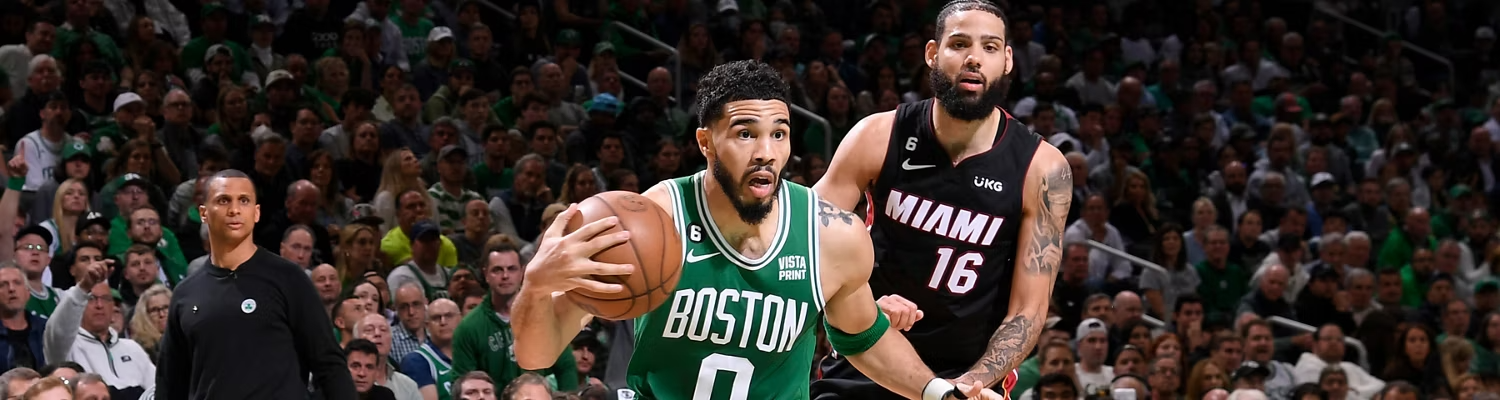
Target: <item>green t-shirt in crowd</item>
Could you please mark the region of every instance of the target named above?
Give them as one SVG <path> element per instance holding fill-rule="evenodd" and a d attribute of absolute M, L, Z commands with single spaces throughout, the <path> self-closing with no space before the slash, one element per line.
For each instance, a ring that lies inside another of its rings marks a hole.
<path fill-rule="evenodd" d="M 413 24 L 408 24 L 398 16 L 394 15 L 389 18 L 398 28 L 401 32 L 403 50 L 407 53 L 409 63 L 414 66 L 419 64 L 425 57 L 425 53 L 427 37 L 429 33 L 435 26 L 433 22 L 427 18 L 420 18 Z"/>
<path fill-rule="evenodd" d="M 489 198 L 498 197 L 500 191 L 511 188 L 514 178 L 514 172 L 512 168 L 506 168 L 502 171 L 498 173 L 492 171 L 485 163 L 480 163 L 473 166 L 471 171 L 483 195 Z"/>

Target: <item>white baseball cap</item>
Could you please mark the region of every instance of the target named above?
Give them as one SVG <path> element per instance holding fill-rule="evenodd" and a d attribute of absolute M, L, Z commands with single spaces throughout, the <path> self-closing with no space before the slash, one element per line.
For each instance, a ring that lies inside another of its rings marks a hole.
<path fill-rule="evenodd" d="M 233 54 L 230 48 L 223 44 L 217 44 L 210 46 L 204 54 L 204 58 L 203 62 L 206 63 L 210 62 L 214 56 L 222 53 L 233 57 Z"/>
<path fill-rule="evenodd" d="M 113 103 L 113 111 L 118 112 L 120 109 L 133 103 L 140 103 L 144 104 L 143 99 L 138 94 L 131 92 L 126 92 L 117 96 Z"/>
<path fill-rule="evenodd" d="M 454 37 L 450 28 L 446 27 L 434 27 L 429 33 L 427 37 L 427 42 L 430 43 L 439 41 L 445 39 L 451 39 Z"/>
<path fill-rule="evenodd" d="M 1316 187 L 1326 183 L 1336 183 L 1335 179 L 1330 173 L 1326 172 L 1318 172 L 1312 177 L 1311 184 L 1312 187 Z"/>
<path fill-rule="evenodd" d="M 1098 333 L 1108 334 L 1108 329 L 1105 323 L 1101 320 L 1097 318 L 1090 318 L 1081 322 L 1076 329 L 1075 339 L 1080 341 L 1091 334 Z"/>
<path fill-rule="evenodd" d="M 265 86 L 269 87 L 283 80 L 294 81 L 294 78 L 290 72 L 283 69 L 284 70 L 276 70 L 269 73 L 266 80 Z"/>

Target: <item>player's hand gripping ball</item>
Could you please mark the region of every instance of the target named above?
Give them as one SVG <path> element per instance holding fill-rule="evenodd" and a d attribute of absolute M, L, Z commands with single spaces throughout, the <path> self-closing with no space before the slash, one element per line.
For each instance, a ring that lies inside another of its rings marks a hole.
<path fill-rule="evenodd" d="M 622 320 L 635 318 L 648 312 L 663 303 L 675 288 L 680 276 L 683 253 L 682 243 L 671 215 L 649 199 L 641 195 L 624 191 L 612 191 L 598 194 L 579 203 L 577 208 L 580 213 L 567 221 L 565 232 L 570 233 L 591 222 L 613 216 L 619 218 L 616 226 L 598 234 L 605 235 L 625 230 L 629 232 L 630 240 L 598 252 L 591 259 L 601 263 L 634 265 L 634 271 L 627 275 L 594 275 L 592 279 L 605 283 L 622 285 L 624 290 L 614 293 L 604 293 L 581 287 L 567 292 L 571 300 L 593 315 L 610 320 Z"/>

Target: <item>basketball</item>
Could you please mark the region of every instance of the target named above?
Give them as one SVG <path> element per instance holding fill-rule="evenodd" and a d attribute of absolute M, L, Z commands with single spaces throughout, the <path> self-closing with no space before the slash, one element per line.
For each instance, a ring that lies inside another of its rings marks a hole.
<path fill-rule="evenodd" d="M 677 286 L 682 264 L 682 243 L 670 214 L 645 196 L 625 191 L 612 191 L 598 194 L 578 203 L 579 215 L 569 220 L 565 229 L 568 234 L 589 223 L 612 216 L 618 217 L 618 225 L 599 234 L 606 235 L 624 230 L 632 233 L 628 242 L 598 252 L 592 259 L 598 262 L 635 265 L 633 274 L 613 276 L 593 276 L 599 282 L 624 285 L 624 290 L 617 293 L 600 293 L 581 288 L 570 291 L 568 295 L 574 302 L 593 315 L 610 320 L 625 320 L 641 316 L 663 303 Z"/>

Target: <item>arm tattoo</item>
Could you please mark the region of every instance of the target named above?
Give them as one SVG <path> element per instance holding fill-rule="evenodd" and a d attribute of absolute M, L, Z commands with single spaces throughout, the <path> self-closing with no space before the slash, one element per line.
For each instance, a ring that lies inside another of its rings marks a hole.
<path fill-rule="evenodd" d="M 1032 237 L 1029 246 L 1029 257 L 1025 261 L 1025 271 L 1035 274 L 1053 274 L 1061 259 L 1062 249 L 1063 227 L 1061 223 L 1066 218 L 1072 199 L 1072 182 L 1071 169 L 1066 164 L 1049 172 L 1041 178 L 1041 186 L 1038 191 L 1039 207 Z"/>
<path fill-rule="evenodd" d="M 1026 347 L 1026 339 L 1030 337 L 1033 325 L 1031 321 L 1024 315 L 1015 315 L 1005 321 L 990 339 L 987 350 L 975 365 L 966 375 L 971 378 L 976 379 L 988 386 L 992 386 L 1004 379 L 1011 371 L 1017 367 L 1029 351 Z"/>
<path fill-rule="evenodd" d="M 854 225 L 858 224 L 860 220 L 856 215 L 836 206 L 825 200 L 819 199 L 818 216 L 822 225 L 826 227 L 836 220 L 841 221 L 845 224 L 850 225 Z"/>
<path fill-rule="evenodd" d="M 1046 274 L 1050 280 L 1055 275 L 1062 251 L 1063 223 L 1072 200 L 1072 182 L 1071 169 L 1064 165 L 1042 175 L 1038 195 L 1039 202 L 1030 242 L 1024 250 L 1029 252 L 1021 262 L 1025 273 L 1036 275 Z M 1045 315 L 1030 317 L 1023 313 L 1008 317 L 992 336 L 982 357 L 961 379 L 977 379 L 987 386 L 992 386 L 1006 378 L 1009 373 L 1018 366 L 1030 351 L 1028 340 L 1035 340 L 1042 327 L 1030 318 L 1041 318 Z"/>

